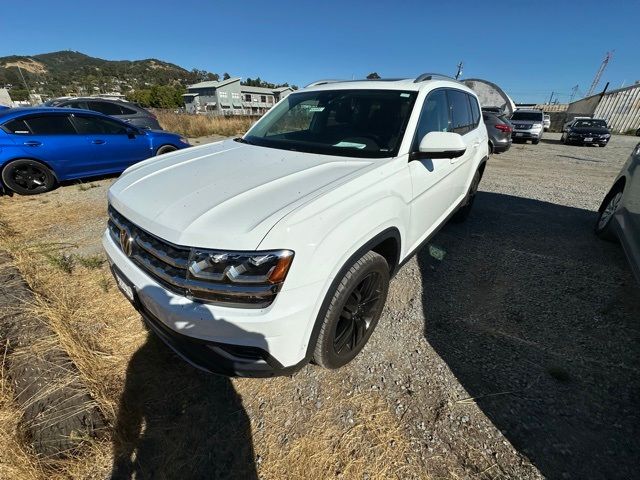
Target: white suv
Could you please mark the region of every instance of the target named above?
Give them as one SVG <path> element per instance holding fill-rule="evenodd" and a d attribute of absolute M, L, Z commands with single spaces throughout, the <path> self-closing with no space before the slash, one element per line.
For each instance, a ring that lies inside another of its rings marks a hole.
<path fill-rule="evenodd" d="M 191 148 L 146 160 L 127 169 L 109 191 L 109 226 L 102 239 L 118 285 L 143 316 L 150 328 L 187 361 L 204 370 L 232 375 L 263 376 L 292 373 L 311 360 L 324 367 L 337 368 L 353 359 L 369 339 L 381 314 L 392 274 L 454 214 L 461 219 L 469 214 L 488 156 L 488 139 L 476 94 L 460 82 L 434 74 L 424 74 L 414 80 L 319 81 L 283 99 L 241 138 Z"/>

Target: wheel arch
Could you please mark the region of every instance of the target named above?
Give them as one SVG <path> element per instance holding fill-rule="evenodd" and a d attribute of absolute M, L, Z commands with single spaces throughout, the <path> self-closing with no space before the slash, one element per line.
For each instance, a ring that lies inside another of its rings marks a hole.
<path fill-rule="evenodd" d="M 395 274 L 400 265 L 399 261 L 401 244 L 401 235 L 398 227 L 388 227 L 377 234 L 357 249 L 342 265 L 326 290 L 322 302 L 315 319 L 307 345 L 305 356 L 306 361 L 311 361 L 324 318 L 330 305 L 332 297 L 331 293 L 335 290 L 345 274 L 358 259 L 363 256 L 366 252 L 373 251 L 383 256 L 389 264 L 389 258 L 393 258 L 395 263 L 390 269 L 391 277 Z"/>
<path fill-rule="evenodd" d="M 605 196 L 601 204 L 598 209 L 598 212 L 601 213 L 604 209 L 612 196 L 616 193 L 620 191 L 624 191 L 626 183 L 626 176 L 623 175 L 618 179 L 616 181 L 613 185 L 609 191 Z"/>
<path fill-rule="evenodd" d="M 17 156 L 19 157 L 12 158 L 7 160 L 0 165 L 0 175 L 6 166 L 11 162 L 18 160 L 28 160 L 33 161 L 39 163 L 48 168 L 54 177 L 57 183 L 60 181 L 58 175 L 54 169 L 49 162 L 37 158 L 26 156 Z"/>

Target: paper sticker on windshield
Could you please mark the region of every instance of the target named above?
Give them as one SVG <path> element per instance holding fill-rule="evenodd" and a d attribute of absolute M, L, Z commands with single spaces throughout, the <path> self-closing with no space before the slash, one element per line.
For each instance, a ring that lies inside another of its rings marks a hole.
<path fill-rule="evenodd" d="M 323 111 L 325 107 L 311 107 L 309 110 L 309 112 L 321 112 Z"/>
<path fill-rule="evenodd" d="M 408 93 L 401 93 L 400 96 L 401 97 L 407 98 L 405 97 L 410 97 L 410 94 Z"/>
<path fill-rule="evenodd" d="M 362 149 L 366 147 L 366 144 L 342 141 L 332 146 L 338 147 Z"/>

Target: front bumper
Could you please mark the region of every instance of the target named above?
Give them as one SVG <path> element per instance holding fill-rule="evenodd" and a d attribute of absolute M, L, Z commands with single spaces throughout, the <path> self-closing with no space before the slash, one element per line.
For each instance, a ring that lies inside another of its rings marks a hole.
<path fill-rule="evenodd" d="M 103 245 L 112 268 L 131 285 L 134 292 L 134 305 L 152 331 L 186 361 L 205 371 L 227 375 L 262 377 L 291 374 L 308 362 L 308 344 L 321 299 L 323 282 L 281 291 L 269 307 L 262 309 L 247 309 L 216 306 L 189 300 L 166 289 L 137 267 L 114 242 L 108 230 L 103 237 Z"/>
<path fill-rule="evenodd" d="M 514 130 L 512 134 L 512 140 L 523 140 L 527 139 L 538 140 L 542 137 L 543 132 L 541 128 L 540 130 Z"/>
<path fill-rule="evenodd" d="M 588 145 L 593 144 L 606 145 L 609 141 L 611 137 L 605 137 L 607 138 L 596 136 L 590 136 L 592 137 L 584 136 L 568 136 L 567 139 L 570 143 L 577 144 Z M 586 140 L 587 138 L 591 138 L 591 140 Z"/>

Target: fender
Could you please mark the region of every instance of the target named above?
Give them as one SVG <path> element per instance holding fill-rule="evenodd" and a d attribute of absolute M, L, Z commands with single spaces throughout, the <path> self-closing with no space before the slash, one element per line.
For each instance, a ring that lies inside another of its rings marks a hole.
<path fill-rule="evenodd" d="M 314 349 L 321 329 L 322 323 L 330 304 L 332 297 L 328 294 L 335 290 L 345 274 L 358 259 L 377 245 L 386 240 L 393 239 L 397 242 L 398 252 L 398 259 L 401 246 L 401 236 L 397 227 L 389 227 L 382 231 L 358 248 L 344 263 L 332 280 L 328 288 L 325 289 L 323 299 L 315 319 L 309 340 L 307 346 L 305 357 L 301 364 L 308 362 L 312 359 Z M 397 259 L 394 265 L 390 265 L 391 273 L 393 276 L 399 267 Z"/>

